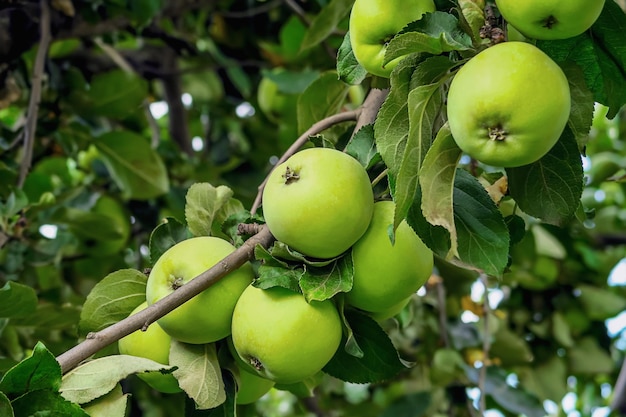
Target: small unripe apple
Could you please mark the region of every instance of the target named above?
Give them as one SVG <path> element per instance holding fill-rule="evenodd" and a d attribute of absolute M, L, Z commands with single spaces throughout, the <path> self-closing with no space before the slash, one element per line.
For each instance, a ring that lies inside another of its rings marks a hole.
<path fill-rule="evenodd" d="M 352 248 L 352 256 L 354 268 L 353 287 L 345 296 L 347 303 L 362 310 L 379 313 L 389 312 L 406 304 L 408 298 L 420 288 L 430 277 L 433 267 L 433 254 L 406 222 L 402 221 L 395 232 L 395 242 L 391 241 L 390 232 L 394 219 L 395 204 L 391 201 L 380 201 L 374 204 L 374 211 L 370 225 L 365 233 Z"/>
<path fill-rule="evenodd" d="M 459 148 L 472 157 L 486 164 L 498 167 L 517 167 L 535 162 L 547 153 L 559 139 L 568 121 L 571 105 L 570 91 L 568 81 L 562 70 L 549 56 L 533 45 L 525 42 L 503 42 L 482 51 L 468 61 L 455 75 L 449 89 L 447 114 L 451 132 Z"/>
<path fill-rule="evenodd" d="M 250 285 L 240 297 L 233 315 L 232 330 L 232 338 L 236 353 L 260 375 L 275 382 L 285 384 L 294 383 L 313 376 L 325 366 L 335 353 L 339 346 L 342 334 L 342 324 L 337 310 L 331 300 L 307 302 L 303 295 L 281 287 L 275 287 L 263 290 Z"/>
<path fill-rule="evenodd" d="M 253 281 L 254 273 L 250 264 L 246 262 L 243 266 L 231 272 L 198 295 L 158 320 L 162 328 L 172 337 L 182 342 L 196 344 L 210 343 L 228 336 L 231 331 L 231 319 L 236 302 L 243 291 Z M 203 236 L 188 239 L 178 243 L 162 254 L 152 268 L 147 282 L 146 295 L 148 304 L 153 304 L 176 290 L 219 262 L 225 257 L 234 251 L 235 247 L 225 240 L 215 237 Z"/>
<path fill-rule="evenodd" d="M 169 365 L 169 354 L 171 342 L 171 338 L 157 323 L 153 323 L 144 331 L 138 330 L 126 336 L 118 341 L 119 352 L 123 354 L 150 359 L 158 363 L 165 365 Z M 137 376 L 153 388 L 158 391 L 165 393 L 176 393 L 182 391 L 175 377 L 171 374 L 163 374 L 159 372 L 138 373 Z M 132 311 L 130 315 L 135 314 L 143 310 L 148 306 L 145 301 Z"/>
<path fill-rule="evenodd" d="M 524 35 L 529 38 L 545 40 L 564 39 L 579 35 L 589 29 L 598 18 L 604 6 L 605 0 L 527 0 L 523 1 L 517 0 L 495 0 L 498 9 L 506 21 Z"/>
<path fill-rule="evenodd" d="M 263 214 L 270 232 L 280 241 L 307 256 L 326 259 L 336 257 L 346 251 L 360 238 L 367 228 L 371 218 L 374 202 L 372 189 L 366 169 L 354 158 L 338 150 L 327 148 L 309 148 L 295 154 L 274 169 L 270 175 L 263 191 Z"/>

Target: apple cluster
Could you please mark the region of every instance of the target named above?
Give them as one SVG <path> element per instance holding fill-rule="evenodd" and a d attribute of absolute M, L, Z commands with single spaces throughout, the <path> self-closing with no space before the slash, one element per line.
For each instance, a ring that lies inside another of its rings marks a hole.
<path fill-rule="evenodd" d="M 358 308 L 380 321 L 397 314 L 430 276 L 433 266 L 433 255 L 406 222 L 402 222 L 391 237 L 395 204 L 391 201 L 375 201 L 367 172 L 356 159 L 338 150 L 325 148 L 311 148 L 299 152 L 274 169 L 267 182 L 263 196 L 264 217 L 271 232 L 285 244 L 311 258 L 332 260 L 351 255 L 353 263 L 353 287 L 348 293 L 343 293 L 346 308 Z M 194 298 L 163 317 L 144 331 L 137 331 L 121 339 L 118 344 L 120 353 L 145 357 L 167 365 L 172 340 L 194 344 L 218 343 L 228 348 L 239 371 L 237 402 L 241 404 L 255 401 L 277 383 L 291 384 L 316 376 L 340 348 L 344 325 L 334 297 L 320 301 L 307 301 L 302 293 L 278 286 L 262 289 L 254 285 L 255 275 L 252 265 L 246 262 Z M 153 265 L 146 287 L 146 302 L 136 308 L 133 315 L 175 291 L 234 251 L 236 247 L 217 237 L 201 236 L 187 239 L 172 246 Z M 180 392 L 177 379 L 169 374 L 145 373 L 138 376 L 155 389 L 167 393 Z"/>
<path fill-rule="evenodd" d="M 460 149 L 474 159 L 492 166 L 510 168 L 531 164 L 547 154 L 559 139 L 569 119 L 571 102 L 568 80 L 559 66 L 547 55 L 528 41 L 564 39 L 577 36 L 590 29 L 601 13 L 606 0 L 542 1 L 495 0 L 497 8 L 507 23 L 509 40 L 484 49 L 464 64 L 452 80 L 447 99 L 447 115 L 452 135 Z M 388 42 L 409 24 L 436 10 L 433 0 L 390 1 L 386 0 L 356 0 L 351 12 L 349 26 L 351 48 L 358 63 L 373 75 L 389 78 L 392 71 L 405 56 L 399 57 L 383 65 Z"/>

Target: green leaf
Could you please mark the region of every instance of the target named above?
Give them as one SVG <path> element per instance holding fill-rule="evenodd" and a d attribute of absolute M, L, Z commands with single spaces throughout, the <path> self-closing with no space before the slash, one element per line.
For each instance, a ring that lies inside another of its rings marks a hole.
<path fill-rule="evenodd" d="M 306 33 L 301 45 L 301 50 L 305 50 L 318 45 L 324 41 L 336 29 L 338 24 L 349 14 L 354 0 L 331 0 L 312 20 Z"/>
<path fill-rule="evenodd" d="M 255 246 L 255 259 L 262 262 L 258 269 L 258 277 L 253 283 L 254 286 L 262 289 L 267 289 L 272 287 L 279 286 L 296 292 L 300 292 L 300 287 L 299 283 L 300 279 L 305 272 L 301 267 L 293 266 L 276 258 L 266 249 L 259 245 Z"/>
<path fill-rule="evenodd" d="M 177 378 L 179 385 L 196 404 L 198 409 L 205 409 L 214 408 L 223 403 L 226 399 L 226 395 L 220 367 L 217 356 L 215 344 L 194 345 L 182 343 L 173 340 L 171 347 L 169 359 L 170 364 L 179 368 L 172 373 Z"/>
<path fill-rule="evenodd" d="M 475 43 L 478 43 L 482 40 L 480 36 L 480 31 L 485 23 L 485 17 L 484 8 L 485 4 L 484 0 L 458 0 L 461 12 L 460 26 L 467 26 Z"/>
<path fill-rule="evenodd" d="M 559 64 L 570 60 L 582 68 L 587 85 L 593 93 L 594 100 L 609 107 L 608 118 L 613 118 L 626 101 L 626 16 L 617 3 L 613 1 L 607 1 L 600 16 L 590 30 L 577 37 L 561 40 L 538 41 L 537 46 L 544 51 Z"/>
<path fill-rule="evenodd" d="M 100 241 L 105 240 L 113 240 L 123 238 L 125 234 L 124 226 L 113 217 L 104 213 L 99 213 L 92 211 L 88 211 L 75 208 L 62 206 L 57 208 L 52 214 L 50 218 L 51 223 L 68 225 L 74 234 L 85 239 L 92 239 Z"/>
<path fill-rule="evenodd" d="M 53 330 L 63 330 L 74 329 L 79 320 L 80 311 L 80 306 L 68 304 L 59 305 L 51 302 L 40 302 L 35 311 L 27 315 L 11 319 L 11 323 L 16 326 Z"/>
<path fill-rule="evenodd" d="M 348 93 L 348 86 L 338 79 L 338 74 L 334 71 L 329 71 L 320 75 L 316 80 L 311 83 L 298 99 L 297 111 L 298 129 L 298 133 L 303 133 L 310 127 L 317 122 L 331 115 L 338 113 Z"/>
<path fill-rule="evenodd" d="M 190 232 L 195 236 L 211 236 L 217 234 L 221 234 L 221 226 L 228 216 L 244 209 L 242 203 L 232 197 L 234 193 L 229 187 L 223 185 L 215 187 L 208 183 L 195 183 L 189 189 L 186 196 L 185 214 Z"/>
<path fill-rule="evenodd" d="M 61 384 L 61 369 L 53 354 L 39 341 L 34 348 L 32 355 L 23 360 L 5 373 L 0 381 L 0 391 L 11 398 L 17 397 L 32 391 L 41 390 L 57 391 Z"/>
<path fill-rule="evenodd" d="M 7 397 L 3 392 L 0 392 L 0 416 L 7 417 L 14 417 L 13 407 L 12 409 L 11 403 Z"/>
<path fill-rule="evenodd" d="M 28 286 L 15 282 L 7 281 L 4 286 L 0 288 L 0 318 L 5 317 L 17 317 L 29 314 L 35 311 L 37 306 L 38 301 L 36 293 L 34 289 Z"/>
<path fill-rule="evenodd" d="M 613 292 L 609 289 L 599 288 L 591 285 L 583 284 L 578 284 L 577 289 L 580 293 L 578 297 L 588 317 L 594 320 L 605 320 L 613 317 L 626 310 L 626 298 L 623 297 Z"/>
<path fill-rule="evenodd" d="M 276 68 L 270 71 L 266 70 L 262 72 L 263 76 L 268 78 L 276 84 L 278 92 L 290 95 L 303 93 L 320 75 L 319 71 L 310 69 L 299 71 L 293 71 Z"/>
<path fill-rule="evenodd" d="M 589 133 L 592 125 L 594 110 L 594 102 L 593 95 L 587 86 L 584 79 L 584 75 L 580 67 L 573 64 L 565 64 L 562 68 L 568 80 L 569 84 L 572 104 L 568 124 L 569 128 L 572 132 L 578 145 L 579 150 L 583 150 L 589 139 Z"/>
<path fill-rule="evenodd" d="M 112 391 L 88 403 L 83 406 L 84 410 L 92 417 L 122 417 L 126 416 L 129 403 L 130 394 L 124 394 L 121 385 L 118 383 Z"/>
<path fill-rule="evenodd" d="M 82 335 L 101 330 L 127 317 L 133 309 L 145 301 L 145 292 L 147 277 L 144 273 L 131 269 L 122 269 L 108 275 L 94 286 L 85 301 L 80 317 L 79 330 Z"/>
<path fill-rule="evenodd" d="M 357 159 L 366 170 L 370 168 L 382 160 L 376 148 L 374 134 L 374 124 L 370 124 L 364 126 L 356 132 L 347 145 L 345 149 L 345 152 Z"/>
<path fill-rule="evenodd" d="M 145 138 L 129 131 L 110 131 L 96 138 L 95 144 L 106 166 L 115 182 L 122 190 L 125 197 L 140 200 L 145 200 L 159 196 L 169 191 L 169 181 L 166 167 L 163 161 Z"/>
<path fill-rule="evenodd" d="M 556 311 L 552 316 L 552 333 L 556 341 L 562 345 L 566 347 L 572 347 L 575 343 L 571 333 L 571 327 L 566 318 L 560 311 Z"/>
<path fill-rule="evenodd" d="M 91 360 L 73 369 L 63 376 L 61 386 L 59 391 L 64 398 L 75 403 L 82 404 L 88 403 L 112 391 L 120 381 L 130 375 L 145 372 L 171 372 L 176 367 L 161 364 L 149 359 L 127 355 L 112 355 Z"/>
<path fill-rule="evenodd" d="M 13 406 L 16 416 L 75 417 L 90 417 L 80 406 L 63 398 L 59 393 L 47 390 L 38 390 L 36 391 L 31 391 L 13 401 Z"/>
<path fill-rule="evenodd" d="M 147 97 L 148 85 L 145 79 L 137 75 L 120 70 L 114 70 L 96 75 L 92 78 L 89 90 L 81 91 L 75 88 L 69 97 L 75 111 L 82 115 L 89 116 L 101 116 L 119 119 L 123 119 L 140 110 L 143 100 Z"/>
<path fill-rule="evenodd" d="M 545 417 L 546 413 L 541 403 L 536 397 L 521 389 L 513 387 L 507 383 L 507 379 L 508 373 L 502 368 L 492 366 L 487 368 L 487 374 L 485 382 L 485 393 L 490 396 L 502 407 L 506 410 L 512 413 L 525 415 L 527 417 Z M 479 376 L 479 371 L 468 366 L 466 368 L 466 374 L 472 383 L 478 384 Z"/>
<path fill-rule="evenodd" d="M 503 366 L 511 366 L 529 363 L 533 360 L 533 355 L 527 342 L 522 337 L 515 333 L 506 326 L 500 326 L 495 334 L 491 345 L 490 356 L 499 358 Z"/>
<path fill-rule="evenodd" d="M 163 253 L 176 244 L 192 236 L 184 224 L 172 217 L 166 217 L 152 232 L 149 239 L 150 257 L 150 261 L 152 265 L 160 258 Z"/>
<path fill-rule="evenodd" d="M 457 238 L 454 220 L 454 207 L 453 203 L 454 183 L 457 165 L 462 153 L 453 138 L 447 123 L 439 131 L 432 146 L 426 155 L 419 173 L 419 179 L 422 193 L 429 197 L 422 201 L 421 208 L 425 219 L 432 225 L 444 227 L 450 233 L 451 252 L 456 255 L 457 247 Z"/>
<path fill-rule="evenodd" d="M 573 216 L 580 202 L 583 185 L 583 174 L 581 157 L 573 133 L 567 127 L 560 139 L 546 155 L 536 162 L 522 167 L 506 169 L 508 179 L 510 195 L 524 212 L 540 219 L 546 223 L 561 226 L 567 223 Z"/>
<path fill-rule="evenodd" d="M 552 356 L 549 360 L 527 369 L 520 373 L 522 384 L 527 390 L 536 396 L 542 401 L 549 400 L 559 404 L 568 391 L 567 382 L 568 373 L 564 360 L 556 356 Z"/>
<path fill-rule="evenodd" d="M 446 258 L 451 248 L 451 239 L 449 231 L 441 226 L 434 226 L 426 220 L 422 211 L 423 202 L 423 198 L 421 187 L 418 182 L 418 186 L 411 205 L 407 214 L 406 219 L 407 223 L 411 226 L 422 240 L 434 253 L 443 258 Z M 391 175 L 389 180 L 394 180 Z"/>
<path fill-rule="evenodd" d="M 28 205 L 28 198 L 26 194 L 21 190 L 17 190 L 11 192 L 7 198 L 5 203 L 0 202 L 0 216 L 9 218 L 17 214 Z"/>
<path fill-rule="evenodd" d="M 458 238 L 458 253 L 461 261 L 478 269 L 490 275 L 501 276 L 508 261 L 509 243 L 508 229 L 499 210 L 477 179 L 463 169 L 458 169 L 455 179 L 454 202 L 455 222 Z"/>
<path fill-rule="evenodd" d="M 355 337 L 356 341 L 363 351 L 363 358 L 358 358 L 347 353 L 345 349 L 339 349 L 323 370 L 330 375 L 347 382 L 360 383 L 371 383 L 383 381 L 394 376 L 406 368 L 400 359 L 396 350 L 386 333 L 371 317 L 353 310 L 346 310 L 345 314 Z M 347 339 L 344 334 L 343 345 Z"/>
<path fill-rule="evenodd" d="M 348 84 L 354 85 L 361 84 L 366 77 L 368 73 L 357 61 L 352 49 L 351 45 L 349 31 L 345 36 L 343 41 L 338 51 L 337 60 L 337 65 L 336 67 L 339 78 Z"/>
<path fill-rule="evenodd" d="M 417 392 L 401 396 L 401 397 L 389 405 L 380 415 L 380 417 L 419 417 L 424 416 L 431 404 L 431 393 L 426 391 L 421 392 Z"/>
<path fill-rule="evenodd" d="M 311 267 L 305 268 L 305 271 L 300 280 L 299 284 L 303 294 L 308 302 L 315 300 L 320 301 L 328 299 L 341 292 L 347 292 L 352 289 L 354 270 L 351 254 L 346 254 L 336 261 L 325 267 Z"/>
<path fill-rule="evenodd" d="M 568 371 L 572 374 L 578 374 L 593 375 L 606 373 L 606 375 L 615 371 L 616 365 L 607 351 L 601 348 L 596 340 L 591 335 L 578 341 L 572 348 L 567 351 Z"/>
<path fill-rule="evenodd" d="M 437 12 L 427 13 L 419 20 L 408 25 L 397 35 L 390 41 L 387 47 L 383 64 L 386 64 L 396 58 L 410 54 L 417 53 L 428 53 L 434 55 L 439 55 L 444 52 L 457 51 L 464 51 L 472 48 L 472 40 L 470 36 L 461 30 L 458 19 L 453 15 L 447 12 L 435 11 Z"/>

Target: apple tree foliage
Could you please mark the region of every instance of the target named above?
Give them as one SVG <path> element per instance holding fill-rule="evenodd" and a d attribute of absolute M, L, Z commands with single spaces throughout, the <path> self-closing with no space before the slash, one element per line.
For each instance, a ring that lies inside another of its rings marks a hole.
<path fill-rule="evenodd" d="M 263 1 L 58 0 L 49 3 L 22 1 L 0 3 L 0 365 L 0 416 L 29 416 L 41 411 L 66 416 L 180 415 L 195 416 L 313 415 L 386 416 L 472 416 L 480 409 L 497 409 L 503 416 L 594 415 L 612 405 L 615 413 L 626 411 L 625 384 L 617 381 L 626 348 L 623 326 L 612 320 L 626 309 L 626 270 L 615 268 L 626 256 L 626 3 L 609 0 L 590 31 L 571 39 L 535 43 L 565 70 L 574 100 L 569 122 L 557 145 L 544 157 L 531 165 L 503 170 L 482 165 L 461 154 L 446 124 L 446 90 L 457 69 L 490 42 L 480 35 L 487 18 L 483 0 L 437 1 L 437 11 L 407 26 L 388 43 L 386 61 L 406 55 L 387 80 L 369 76 L 357 63 L 350 47 L 348 25 L 351 0 Z M 251 211 L 257 191 L 273 164 L 306 129 L 328 116 L 357 109 L 371 89 L 390 89 L 374 121 L 355 131 L 354 121 L 339 123 L 310 138 L 315 145 L 341 148 L 358 159 L 371 175 L 376 197 L 392 197 L 396 203 L 395 224 L 405 218 L 437 257 L 431 280 L 394 319 L 380 323 L 343 305 L 341 295 L 352 288 L 352 260 L 348 254 L 328 261 L 310 260 L 279 242 L 254 249 L 259 288 L 281 286 L 302 292 L 308 300 L 336 299 L 345 326 L 342 346 L 318 377 L 274 389 L 254 405 L 235 406 L 235 383 L 225 344 L 189 345 L 173 342 L 169 366 L 118 354 L 114 343 L 64 374 L 55 358 L 94 333 L 122 320 L 145 299 L 146 271 L 168 247 L 192 236 L 214 235 L 240 245 L 248 237 L 237 232 L 239 224 L 262 222 L 262 212 Z M 185 393 L 167 395 L 154 392 L 132 374 L 148 371 L 173 372 Z M 96 203 L 105 196 L 114 199 L 118 207 L 99 210 Z"/>

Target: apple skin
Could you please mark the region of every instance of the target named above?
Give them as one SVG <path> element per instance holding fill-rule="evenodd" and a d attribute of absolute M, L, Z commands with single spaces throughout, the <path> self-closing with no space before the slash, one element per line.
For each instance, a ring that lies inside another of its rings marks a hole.
<path fill-rule="evenodd" d="M 307 302 L 303 295 L 281 287 L 275 287 L 264 290 L 250 285 L 241 296 L 233 313 L 232 334 L 233 344 L 237 353 L 244 362 L 250 364 L 260 375 L 277 383 L 286 384 L 294 383 L 315 375 L 325 366 L 335 353 L 340 344 L 342 333 L 342 324 L 337 310 L 331 300 Z"/>
<path fill-rule="evenodd" d="M 352 9 L 349 22 L 349 30 L 352 49 L 357 60 L 368 72 L 388 79 L 394 67 L 404 58 L 400 56 L 383 66 L 386 49 L 386 43 L 408 24 L 419 19 L 427 12 L 434 12 L 436 8 L 433 0 L 356 0 Z"/>
<path fill-rule="evenodd" d="M 338 150 L 327 148 L 309 148 L 295 154 L 274 169 L 270 175 L 263 192 L 263 214 L 268 227 L 277 240 L 310 257 L 326 259 L 333 258 L 348 250 L 362 235 L 367 228 L 372 215 L 374 200 L 373 193 L 367 172 L 356 159 Z"/>
<path fill-rule="evenodd" d="M 389 235 L 390 228 L 393 223 L 395 204 L 391 201 L 380 201 L 374 204 L 374 212 L 368 229 L 352 248 L 352 256 L 354 268 L 353 287 L 345 296 L 346 303 L 367 312 L 382 313 L 391 312 L 400 305 L 405 305 L 408 298 L 420 288 L 430 277 L 433 267 L 433 254 L 406 222 L 402 220 L 395 233 L 395 242 L 392 246 Z"/>
<path fill-rule="evenodd" d="M 569 118 L 571 102 L 568 80 L 559 66 L 537 47 L 525 42 L 504 42 L 484 50 L 472 58 L 461 68 L 452 81 L 448 94 L 448 117 L 450 129 L 457 144 L 468 155 L 486 164 L 498 167 L 517 167 L 535 162 L 548 152 L 558 140 Z"/>
<path fill-rule="evenodd" d="M 372 318 L 378 322 L 383 322 L 389 319 L 394 317 L 404 310 L 411 300 L 412 299 L 412 295 L 392 306 L 388 309 L 383 311 L 377 312 L 370 312 L 369 314 Z"/>
<path fill-rule="evenodd" d="M 126 336 L 118 341 L 118 348 L 120 353 L 128 355 L 146 358 L 165 365 L 169 365 L 169 354 L 171 342 L 171 337 L 156 323 L 152 323 L 146 331 L 138 330 Z M 175 377 L 171 374 L 162 374 L 158 372 L 140 373 L 136 375 L 153 388 L 158 391 L 165 393 L 176 393 L 182 391 Z M 149 305 L 145 302 L 134 309 L 130 315 L 136 314 L 144 309 Z"/>
<path fill-rule="evenodd" d="M 210 343 L 224 338 L 230 334 L 232 314 L 236 303 L 241 294 L 254 278 L 254 273 L 251 265 L 248 262 L 224 277 L 195 297 L 158 320 L 162 328 L 173 338 L 185 343 L 198 344 Z M 234 251 L 235 247 L 225 240 L 215 237 L 203 236 L 188 239 L 178 243 L 164 252 L 154 265 L 147 280 L 146 297 L 149 306 L 173 292 L 175 287 L 183 285 L 219 262 L 226 256 Z"/>
<path fill-rule="evenodd" d="M 245 363 L 241 357 L 237 353 L 231 337 L 227 337 L 227 343 L 228 349 L 234 360 L 239 375 L 236 402 L 238 404 L 249 404 L 255 402 L 269 391 L 276 384 L 272 380 L 259 376 L 253 368 L 249 364 Z"/>
<path fill-rule="evenodd" d="M 606 0 L 528 0 L 524 1 L 514 0 L 495 0 L 498 9 L 506 21 L 513 26 L 526 37 L 541 40 L 550 40 L 570 38 L 581 34 L 590 28 L 600 15 Z"/>

